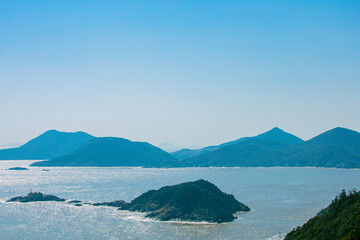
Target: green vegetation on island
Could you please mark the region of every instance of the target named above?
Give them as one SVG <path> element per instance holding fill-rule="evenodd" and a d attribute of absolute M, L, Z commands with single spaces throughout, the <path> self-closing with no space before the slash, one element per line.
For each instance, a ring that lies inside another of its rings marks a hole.
<path fill-rule="evenodd" d="M 146 217 L 153 218 L 163 221 L 168 221 L 173 220 L 180 221 L 203 222 L 208 222 L 219 223 L 232 221 L 237 218 L 233 214 L 239 211 L 250 211 L 249 207 L 237 201 L 233 195 L 224 193 L 213 184 L 207 181 L 201 179 L 193 182 L 188 182 L 176 185 L 163 187 L 158 190 L 151 190 L 141 195 L 133 200 L 129 203 L 119 200 L 111 202 L 93 203 L 83 203 L 79 200 L 71 200 L 66 203 L 79 207 L 85 204 L 95 206 L 102 206 L 115 207 L 120 210 L 124 210 L 142 212 L 146 212 Z M 43 201 L 60 201 L 64 202 L 65 200 L 52 195 L 45 195 L 39 192 L 30 192 L 28 196 L 22 197 L 21 196 L 12 198 L 6 202 L 22 202 L 20 203 Z"/>
<path fill-rule="evenodd" d="M 328 207 L 320 211 L 318 215 L 311 219 L 301 227 L 298 227 L 289 233 L 287 235 L 284 240 L 301 240 L 305 239 L 328 240 L 360 240 L 360 193 L 354 190 L 347 194 L 344 189 Z"/>
<path fill-rule="evenodd" d="M 234 221 L 233 220 L 237 218 L 232 215 L 238 211 L 250 211 L 250 208 L 243 204 L 237 201 L 233 195 L 224 193 L 213 184 L 207 181 L 201 179 L 193 182 L 188 182 L 176 185 L 163 187 L 158 190 L 150 190 L 121 207 L 122 210 L 146 212 L 147 213 L 146 217 L 155 218 L 162 221 L 177 220 L 183 221 L 206 222 L 213 222 L 217 223 Z"/>

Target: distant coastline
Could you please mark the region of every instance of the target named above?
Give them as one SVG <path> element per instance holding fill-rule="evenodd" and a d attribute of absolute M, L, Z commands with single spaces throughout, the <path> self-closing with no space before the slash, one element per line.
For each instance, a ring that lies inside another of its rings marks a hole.
<path fill-rule="evenodd" d="M 0 160 L 20 160 L 31 159 L 44 160 L 34 162 L 30 166 L 49 167 L 55 166 L 74 167 L 134 167 L 157 168 L 206 167 L 322 167 L 327 168 L 360 169 L 360 133 L 349 129 L 338 127 L 325 132 L 309 140 L 305 141 L 276 127 L 266 132 L 253 137 L 245 137 L 218 145 L 195 150 L 184 149 L 173 153 L 169 153 L 147 142 L 132 141 L 127 139 L 114 137 L 95 137 L 84 132 L 77 132 L 69 133 L 50 130 L 31 140 L 18 148 L 0 150 Z"/>
<path fill-rule="evenodd" d="M 345 168 L 327 167 L 305 166 L 285 166 L 257 167 L 215 167 L 209 166 L 211 167 L 153 167 L 153 169 L 208 169 L 317 169 L 340 170 L 351 170 L 356 171 L 360 170 L 360 168 Z M 152 169 L 151 167 L 133 166 L 109 166 L 105 167 L 93 166 L 49 166 L 49 168 L 98 168 L 131 169 Z M 29 166 L 33 163 L 38 162 L 44 161 L 42 160 L 16 160 L 17 164 L 20 161 L 24 163 L 20 166 L 22 167 L 30 167 L 30 171 L 32 169 L 37 169 L 42 170 L 38 167 Z M 13 160 L 4 160 L 0 161 L 0 165 L 1 167 L 1 163 L 10 163 L 15 161 Z"/>

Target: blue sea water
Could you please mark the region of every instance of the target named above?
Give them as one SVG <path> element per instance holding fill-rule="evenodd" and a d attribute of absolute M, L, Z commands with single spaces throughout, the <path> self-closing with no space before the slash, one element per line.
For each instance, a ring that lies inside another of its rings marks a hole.
<path fill-rule="evenodd" d="M 29 171 L 11 171 L 6 169 L 10 167 L 26 167 L 34 161 L 0 161 L 0 240 L 17 239 L 143 239 L 155 240 L 184 239 L 219 239 L 224 240 L 229 239 L 250 240 L 281 239 L 296 226 L 301 225 L 330 203 L 342 189 L 360 188 L 360 170 L 312 168 L 186 168 L 161 169 L 116 167 L 103 168 L 91 167 L 48 167 L 49 171 L 41 171 L 43 168 L 29 167 Z M 222 191 L 234 194 L 237 199 L 250 207 L 252 211 L 245 213 L 236 213 L 238 219 L 230 223 L 221 224 L 162 222 L 144 218 L 142 214 L 116 210 L 116 208 L 86 206 L 78 207 L 58 202 L 30 203 L 25 204 L 4 202 L 9 198 L 27 194 L 30 189 L 68 199 L 94 202 L 120 200 L 129 201 L 148 190 L 198 179 L 206 179 L 218 186 Z"/>

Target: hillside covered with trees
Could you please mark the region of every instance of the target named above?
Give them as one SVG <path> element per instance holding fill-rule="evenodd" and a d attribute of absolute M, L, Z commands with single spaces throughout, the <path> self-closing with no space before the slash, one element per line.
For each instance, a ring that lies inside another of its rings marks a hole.
<path fill-rule="evenodd" d="M 355 190 L 349 192 L 348 194 L 343 190 L 332 202 L 329 206 L 318 213 L 318 215 L 311 219 L 301 227 L 298 227 L 289 233 L 287 235 L 284 240 L 301 240 L 306 239 L 329 240 L 360 240 L 360 193 Z"/>

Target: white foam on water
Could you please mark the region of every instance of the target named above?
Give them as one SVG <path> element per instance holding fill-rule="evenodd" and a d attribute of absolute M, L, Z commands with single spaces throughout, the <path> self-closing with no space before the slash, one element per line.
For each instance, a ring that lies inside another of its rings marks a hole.
<path fill-rule="evenodd" d="M 178 224 L 187 225 L 213 225 L 220 224 L 218 223 L 207 222 L 205 221 L 195 222 L 189 221 L 173 220 L 171 221 L 165 221 L 168 223 Z M 227 224 L 225 223 L 220 223 L 221 224 Z"/>
<path fill-rule="evenodd" d="M 145 216 L 130 215 L 128 216 L 123 217 L 123 219 L 128 221 L 143 222 L 156 222 L 156 220 L 148 218 L 143 217 Z"/>
<path fill-rule="evenodd" d="M 131 212 L 126 210 L 120 210 L 122 211 L 118 211 L 121 215 L 121 217 L 125 220 L 139 222 L 157 222 L 157 220 L 155 219 L 147 218 L 145 217 L 146 213 L 135 212 Z"/>
<path fill-rule="evenodd" d="M 193 225 L 215 225 L 219 223 L 215 223 L 203 221 L 198 222 L 190 221 L 174 220 L 166 221 L 162 221 L 155 218 L 151 218 L 145 217 L 146 215 L 146 213 L 137 212 L 133 212 L 125 210 L 117 210 L 120 214 L 122 219 L 126 220 L 138 222 L 154 222 L 169 223 L 174 224 Z M 223 224 L 228 224 L 226 223 L 220 223 Z"/>
<path fill-rule="evenodd" d="M 267 240 L 283 240 L 284 239 L 284 235 L 283 237 L 284 234 L 278 234 L 276 235 L 266 239 Z"/>

